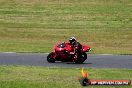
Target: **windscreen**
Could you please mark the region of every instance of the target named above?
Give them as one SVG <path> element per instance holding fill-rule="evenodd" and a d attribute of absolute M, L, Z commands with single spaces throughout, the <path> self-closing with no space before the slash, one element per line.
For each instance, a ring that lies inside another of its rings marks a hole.
<path fill-rule="evenodd" d="M 58 48 L 62 48 L 66 47 L 65 43 L 62 43 L 58 45 Z"/>

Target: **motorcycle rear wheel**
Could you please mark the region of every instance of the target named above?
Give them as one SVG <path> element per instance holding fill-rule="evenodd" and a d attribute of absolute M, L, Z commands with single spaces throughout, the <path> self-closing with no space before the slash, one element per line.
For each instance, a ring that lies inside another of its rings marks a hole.
<path fill-rule="evenodd" d="M 87 54 L 86 53 L 82 53 L 82 54 L 78 56 L 77 60 L 74 62 L 77 64 L 82 64 L 87 58 Z"/>

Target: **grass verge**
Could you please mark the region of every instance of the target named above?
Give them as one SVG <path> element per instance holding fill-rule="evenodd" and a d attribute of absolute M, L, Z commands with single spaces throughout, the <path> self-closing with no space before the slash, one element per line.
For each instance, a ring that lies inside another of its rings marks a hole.
<path fill-rule="evenodd" d="M 79 84 L 78 77 L 82 76 L 81 75 L 81 68 L 64 68 L 50 67 L 52 68 L 47 67 L 43 67 L 25 66 L 0 66 L 0 88 L 54 88 L 52 87 L 57 88 L 81 88 L 83 87 Z M 128 79 L 132 80 L 132 70 L 130 69 L 103 69 L 89 68 L 85 68 L 86 71 L 89 71 L 89 75 L 91 79 Z M 94 86 L 96 87 L 92 86 L 88 88 L 128 88 L 132 87 L 132 86 Z"/>

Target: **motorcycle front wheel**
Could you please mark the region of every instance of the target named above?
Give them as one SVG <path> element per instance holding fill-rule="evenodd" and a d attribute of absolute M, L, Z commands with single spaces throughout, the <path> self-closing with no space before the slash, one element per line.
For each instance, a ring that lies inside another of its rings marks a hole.
<path fill-rule="evenodd" d="M 55 59 L 53 57 L 53 53 L 52 52 L 48 54 L 50 55 L 47 56 L 47 61 L 50 63 L 55 63 Z"/>

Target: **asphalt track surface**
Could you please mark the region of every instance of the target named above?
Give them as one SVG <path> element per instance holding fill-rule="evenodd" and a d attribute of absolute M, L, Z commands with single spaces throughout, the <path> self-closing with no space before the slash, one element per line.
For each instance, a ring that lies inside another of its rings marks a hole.
<path fill-rule="evenodd" d="M 37 66 L 52 67 L 56 67 L 73 68 L 81 68 L 83 67 L 92 68 L 90 67 L 95 68 L 127 68 L 132 69 L 132 55 L 88 55 L 88 59 L 83 63 L 85 64 L 74 64 L 69 62 L 65 62 L 61 63 L 63 62 L 49 63 L 47 62 L 46 58 L 48 54 L 36 53 L 0 53 L 0 65 L 16 65 L 33 66 Z"/>

